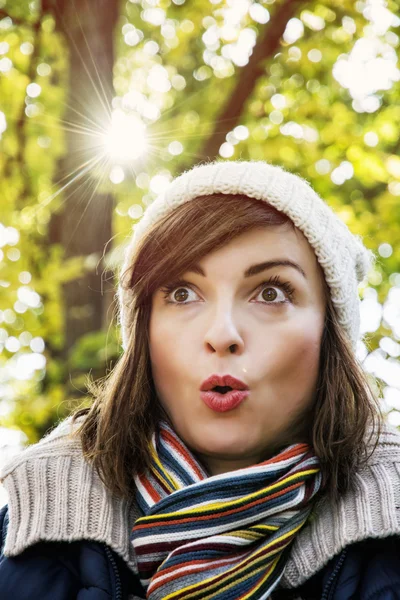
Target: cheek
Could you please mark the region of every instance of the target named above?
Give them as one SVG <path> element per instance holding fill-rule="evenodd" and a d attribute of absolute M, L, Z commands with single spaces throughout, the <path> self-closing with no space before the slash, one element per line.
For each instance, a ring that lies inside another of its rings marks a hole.
<path fill-rule="evenodd" d="M 315 325 L 315 319 L 313 323 L 297 321 L 291 324 L 277 335 L 274 343 L 269 344 L 264 355 L 264 362 L 268 367 L 268 372 L 274 377 L 278 379 L 280 383 L 286 382 L 286 385 L 296 387 L 301 382 L 307 383 L 316 379 L 318 373 L 320 350 L 322 331 L 322 324 Z"/>
<path fill-rule="evenodd" d="M 292 357 L 298 361 L 302 366 L 311 366 L 318 360 L 320 351 L 321 337 L 322 332 L 319 330 L 314 330 L 310 328 L 305 330 L 301 329 L 294 334 L 291 343 L 291 350 Z"/>
<path fill-rule="evenodd" d="M 168 389 L 175 388 L 181 377 L 184 366 L 185 348 L 185 339 L 179 336 L 176 328 L 171 320 L 163 319 L 151 318 L 149 326 L 149 348 L 153 379 L 157 390 L 160 396 L 164 396 Z"/>
<path fill-rule="evenodd" d="M 167 327 L 163 327 L 163 323 L 151 316 L 149 327 L 149 349 L 153 378 L 157 387 L 161 375 L 169 370 L 169 363 L 168 358 L 170 354 L 167 350 L 171 345 L 170 335 Z"/>

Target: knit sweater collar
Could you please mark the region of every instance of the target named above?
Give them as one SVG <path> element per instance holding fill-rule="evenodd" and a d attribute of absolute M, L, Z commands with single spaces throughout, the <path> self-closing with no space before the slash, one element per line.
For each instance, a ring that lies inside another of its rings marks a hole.
<path fill-rule="evenodd" d="M 116 551 L 133 571 L 137 572 L 135 557 L 129 537 L 131 529 L 139 514 L 135 503 L 114 497 L 105 487 L 95 471 L 83 458 L 79 438 L 69 436 L 72 429 L 71 420 L 67 419 L 40 442 L 27 448 L 0 470 L 0 476 L 8 493 L 10 522 L 4 552 L 6 556 L 16 556 L 26 548 L 40 541 L 69 541 L 88 539 L 105 543 Z M 367 465 L 354 474 L 354 490 L 345 495 L 336 503 L 323 496 L 314 507 L 313 516 L 297 537 L 290 551 L 282 583 L 286 587 L 297 587 L 318 571 L 347 545 L 372 537 L 381 538 L 400 533 L 400 434 L 395 430 L 385 425 L 378 445 Z"/>

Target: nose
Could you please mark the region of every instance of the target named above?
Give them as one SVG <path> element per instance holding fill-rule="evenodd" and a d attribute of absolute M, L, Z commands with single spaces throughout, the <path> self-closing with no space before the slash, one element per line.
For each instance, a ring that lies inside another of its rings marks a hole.
<path fill-rule="evenodd" d="M 232 309 L 225 306 L 220 310 L 216 310 L 212 316 L 211 321 L 205 333 L 204 340 L 207 351 L 211 353 L 217 353 L 222 355 L 228 353 L 241 353 L 244 348 L 244 341 L 242 336 L 235 321 Z"/>

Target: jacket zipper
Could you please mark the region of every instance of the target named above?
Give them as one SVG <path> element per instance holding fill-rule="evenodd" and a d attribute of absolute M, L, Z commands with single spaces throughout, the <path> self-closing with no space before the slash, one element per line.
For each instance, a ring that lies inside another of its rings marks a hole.
<path fill-rule="evenodd" d="M 337 561 L 334 569 L 322 593 L 321 600 L 333 600 L 333 595 L 335 591 L 339 574 L 342 567 L 347 554 L 347 549 L 345 548 L 341 553 Z"/>
<path fill-rule="evenodd" d="M 115 600 L 123 600 L 122 593 L 122 589 L 121 580 L 116 562 L 112 553 L 109 547 L 105 544 L 104 545 L 106 553 L 106 554 L 111 564 L 114 573 L 115 579 L 115 585 L 116 591 L 115 596 Z"/>

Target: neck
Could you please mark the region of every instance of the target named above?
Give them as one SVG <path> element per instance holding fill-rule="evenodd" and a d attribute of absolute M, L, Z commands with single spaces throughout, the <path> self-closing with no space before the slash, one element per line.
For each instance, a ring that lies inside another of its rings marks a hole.
<path fill-rule="evenodd" d="M 224 458 L 195 453 L 197 458 L 205 468 L 210 476 L 218 475 L 234 471 L 252 466 L 264 460 L 258 455 L 237 459 L 233 459 L 230 457 Z"/>

